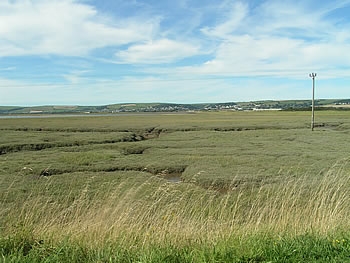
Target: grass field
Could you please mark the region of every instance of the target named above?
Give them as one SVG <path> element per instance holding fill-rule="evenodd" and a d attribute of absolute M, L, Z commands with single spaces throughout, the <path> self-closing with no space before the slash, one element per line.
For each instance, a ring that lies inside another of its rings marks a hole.
<path fill-rule="evenodd" d="M 311 112 L 223 112 L 156 114 L 135 114 L 98 117 L 91 116 L 18 119 L 0 119 L 0 259 L 4 262 L 350 262 L 350 162 L 350 113 L 346 111 L 316 111 L 317 128 L 312 132 L 310 128 Z"/>

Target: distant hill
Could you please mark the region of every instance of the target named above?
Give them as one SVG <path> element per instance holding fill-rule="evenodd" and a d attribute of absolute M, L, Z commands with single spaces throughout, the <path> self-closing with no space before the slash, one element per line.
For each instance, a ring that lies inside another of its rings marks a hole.
<path fill-rule="evenodd" d="M 216 103 L 186 104 L 158 103 L 129 103 L 115 104 L 96 106 L 56 106 L 52 105 L 28 107 L 6 106 L 0 106 L 0 114 L 78 114 L 101 113 L 135 112 L 165 112 L 188 111 L 202 111 L 225 110 L 296 110 L 310 110 L 311 106 L 311 100 L 282 100 L 278 101 L 272 100 L 266 100 L 264 101 L 236 102 Z M 350 99 L 322 99 L 318 100 L 315 100 L 315 106 L 321 109 L 333 108 L 336 109 L 350 109 Z"/>

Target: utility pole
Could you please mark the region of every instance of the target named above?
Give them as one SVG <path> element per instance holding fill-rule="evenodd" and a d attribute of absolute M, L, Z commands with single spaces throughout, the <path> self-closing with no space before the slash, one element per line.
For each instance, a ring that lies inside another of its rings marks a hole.
<path fill-rule="evenodd" d="M 311 128 L 312 132 L 314 129 L 314 101 L 315 85 L 315 78 L 317 74 L 315 73 L 311 73 L 310 72 L 309 77 L 312 78 L 312 113 Z"/>

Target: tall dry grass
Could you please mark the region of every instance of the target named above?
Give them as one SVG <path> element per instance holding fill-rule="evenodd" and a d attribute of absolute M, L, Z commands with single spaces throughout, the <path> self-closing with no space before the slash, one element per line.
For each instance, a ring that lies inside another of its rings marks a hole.
<path fill-rule="evenodd" d="M 154 176 L 143 182 L 130 180 L 102 185 L 94 195 L 89 194 L 91 182 L 87 181 L 85 187 L 76 199 L 69 195 L 59 200 L 54 196 L 42 196 L 33 193 L 23 202 L 8 209 L 6 215 L 2 214 L 6 227 L 3 231 L 6 236 L 22 229 L 30 230 L 35 236 L 57 240 L 69 238 L 95 246 L 102 246 L 107 242 L 115 242 L 126 248 L 143 248 L 154 245 L 160 246 L 167 245 L 211 244 L 228 239 L 233 236 L 247 236 L 260 233 L 298 235 L 307 232 L 315 232 L 327 235 L 327 233 L 349 229 L 350 203 L 350 180 L 347 168 L 347 160 L 336 164 L 323 174 L 311 175 L 281 174 L 281 181 L 261 183 L 259 185 L 239 184 L 235 181 L 223 192 L 216 189 L 204 189 L 196 184 L 196 176 L 191 182 L 175 183 L 165 182 Z M 45 183 L 50 185 L 50 179 Z"/>

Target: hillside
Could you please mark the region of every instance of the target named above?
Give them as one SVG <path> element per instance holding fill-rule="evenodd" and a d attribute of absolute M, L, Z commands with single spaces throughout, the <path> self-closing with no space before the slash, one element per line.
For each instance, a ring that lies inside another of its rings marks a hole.
<path fill-rule="evenodd" d="M 282 101 L 269 100 L 265 101 L 236 102 L 216 103 L 186 104 L 160 103 L 131 103 L 115 104 L 95 106 L 79 106 L 75 105 L 71 106 L 57 106 L 51 105 L 27 107 L 19 106 L 0 106 L 0 114 L 78 114 L 101 113 L 135 112 L 165 112 L 188 111 L 228 110 L 310 110 L 311 100 L 280 100 Z M 315 106 L 324 108 L 333 107 L 337 109 L 344 109 L 349 108 L 350 103 L 350 99 L 321 99 L 315 101 Z"/>

